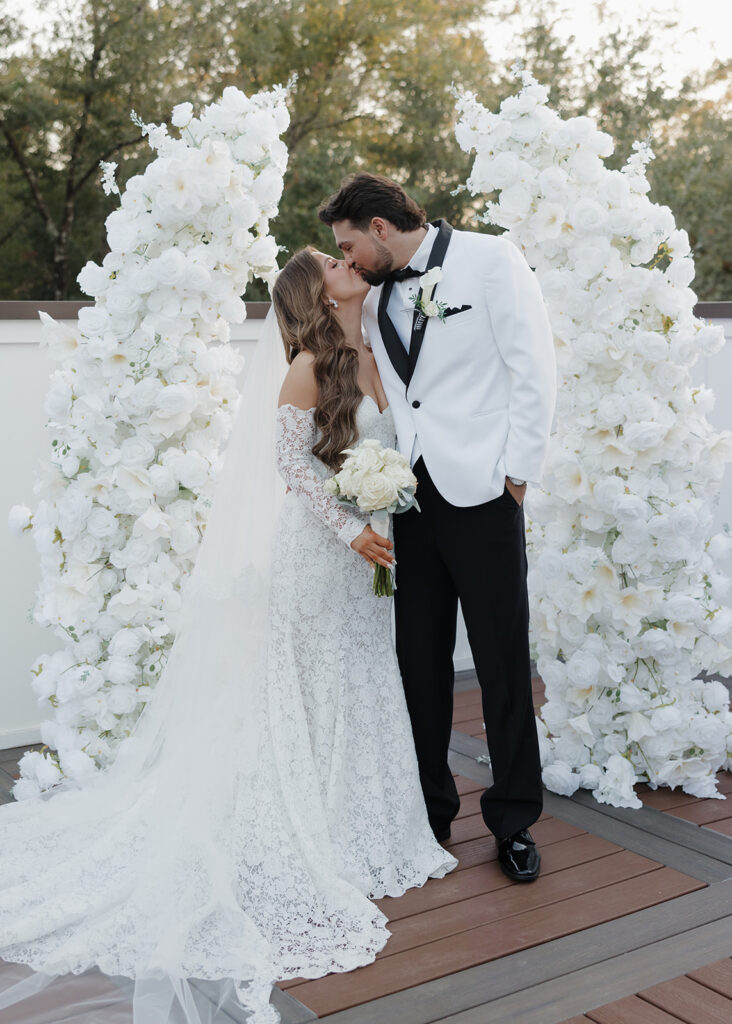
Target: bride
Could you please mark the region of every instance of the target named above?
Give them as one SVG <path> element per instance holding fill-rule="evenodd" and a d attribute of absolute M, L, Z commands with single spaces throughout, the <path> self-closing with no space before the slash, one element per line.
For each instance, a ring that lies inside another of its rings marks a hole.
<path fill-rule="evenodd" d="M 361 334 L 361 308 L 368 286 L 342 262 L 306 249 L 287 262 L 273 287 L 273 308 L 247 377 L 194 571 L 185 584 L 177 636 L 158 686 L 112 765 L 80 792 L 64 782 L 51 793 L 0 808 L 0 1019 L 25 1024 L 59 1021 L 213 1024 L 222 1002 L 237 1000 L 253 1024 L 280 1020 L 269 999 L 274 981 L 350 970 L 372 961 L 389 937 L 385 917 L 370 900 L 399 894 L 453 869 L 458 862 L 436 842 L 427 820 L 404 697 L 391 638 L 391 601 L 372 594 L 370 566 L 392 564 L 391 542 L 370 530 L 365 514 L 343 507 L 325 493 L 321 482 L 339 469 L 342 450 L 367 435 L 393 447 L 396 435 L 374 360 Z"/>

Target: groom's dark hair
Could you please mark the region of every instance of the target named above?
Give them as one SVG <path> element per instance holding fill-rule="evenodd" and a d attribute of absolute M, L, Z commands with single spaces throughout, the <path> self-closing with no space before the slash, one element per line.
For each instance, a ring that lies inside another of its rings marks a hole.
<path fill-rule="evenodd" d="M 341 220 L 349 220 L 359 230 L 366 231 L 373 217 L 380 217 L 387 220 L 399 230 L 405 232 L 415 230 L 426 223 L 426 215 L 424 209 L 411 199 L 397 183 L 386 177 L 361 171 L 344 179 L 338 192 L 323 201 L 318 211 L 319 219 L 329 226 Z"/>

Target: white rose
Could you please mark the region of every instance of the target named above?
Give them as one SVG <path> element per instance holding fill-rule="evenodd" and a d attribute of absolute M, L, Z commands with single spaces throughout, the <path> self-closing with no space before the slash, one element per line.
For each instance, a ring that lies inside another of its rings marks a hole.
<path fill-rule="evenodd" d="M 574 203 L 569 213 L 569 220 L 576 231 L 583 233 L 596 232 L 602 230 L 606 217 L 606 210 L 596 200 L 589 198 L 581 198 Z"/>
<path fill-rule="evenodd" d="M 65 775 L 80 785 L 87 783 L 98 772 L 94 760 L 81 750 L 59 751 L 61 767 Z"/>
<path fill-rule="evenodd" d="M 542 780 L 547 789 L 564 796 L 571 796 L 578 788 L 580 779 L 578 774 L 573 772 L 566 764 L 556 762 L 543 768 L 542 773 Z"/>
<path fill-rule="evenodd" d="M 434 317 L 438 316 L 439 312 L 439 308 L 436 302 L 432 300 L 422 302 L 422 307 L 424 314 L 428 317 Z"/>
<path fill-rule="evenodd" d="M 392 480 L 384 473 L 370 473 L 364 476 L 357 501 L 358 506 L 365 511 L 372 511 L 388 507 L 398 500 L 398 491 Z"/>
<path fill-rule="evenodd" d="M 174 551 L 179 554 L 186 554 L 196 549 L 200 539 L 198 531 L 195 526 L 189 523 L 181 523 L 172 527 L 170 534 L 170 544 Z"/>
<path fill-rule="evenodd" d="M 148 422 L 151 429 L 162 434 L 166 438 L 186 426 L 197 403 L 197 394 L 194 385 L 181 383 L 163 386 L 156 396 L 155 408 Z"/>
<path fill-rule="evenodd" d="M 109 641 L 108 649 L 109 658 L 120 659 L 128 658 L 136 654 L 143 642 L 143 635 L 141 630 L 128 627 L 123 627 L 116 632 Z"/>
<path fill-rule="evenodd" d="M 281 172 L 275 167 L 271 165 L 262 170 L 255 180 L 252 189 L 254 199 L 266 210 L 274 208 L 279 203 L 283 189 L 283 178 Z"/>
<path fill-rule="evenodd" d="M 80 309 L 78 315 L 78 322 L 79 330 L 88 337 L 103 333 L 109 323 L 109 316 L 105 309 L 98 306 L 87 306 Z"/>
<path fill-rule="evenodd" d="M 108 538 L 116 533 L 118 529 L 118 521 L 115 515 L 107 509 L 100 506 L 96 506 L 89 513 L 86 524 L 86 529 L 91 536 L 100 539 Z"/>
<path fill-rule="evenodd" d="M 127 658 L 116 656 L 111 658 L 101 666 L 106 680 L 114 684 L 126 684 L 132 682 L 139 674 L 139 667 L 134 662 Z M 132 630 L 127 630 L 127 632 L 132 632 Z"/>
<path fill-rule="evenodd" d="M 48 789 L 57 783 L 61 778 L 61 772 L 49 756 L 45 756 L 37 751 L 26 751 L 18 762 L 18 767 L 22 775 L 37 782 L 41 789 Z"/>
<path fill-rule="evenodd" d="M 138 433 L 124 440 L 121 444 L 119 450 L 121 464 L 127 466 L 136 466 L 145 465 L 151 461 L 155 454 L 155 447 L 150 441 L 142 436 Z"/>
<path fill-rule="evenodd" d="M 179 287 L 184 284 L 187 271 L 187 263 L 185 255 L 177 248 L 169 248 L 158 257 L 151 260 L 148 264 L 148 272 L 160 285 L 175 287 Z"/>
<path fill-rule="evenodd" d="M 126 714 L 133 711 L 138 703 L 138 699 L 136 687 L 128 685 L 117 685 L 107 693 L 107 706 L 112 714 Z"/>
<path fill-rule="evenodd" d="M 91 261 L 86 263 L 77 276 L 77 280 L 83 292 L 96 298 L 102 295 L 110 286 L 114 282 L 108 269 L 102 267 Z"/>

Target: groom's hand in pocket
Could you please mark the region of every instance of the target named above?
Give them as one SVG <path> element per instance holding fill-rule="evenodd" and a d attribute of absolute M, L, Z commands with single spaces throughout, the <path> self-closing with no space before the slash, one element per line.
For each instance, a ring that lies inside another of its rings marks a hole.
<path fill-rule="evenodd" d="M 390 552 L 394 544 L 387 538 L 381 536 L 374 531 L 369 524 L 351 543 L 351 547 L 367 561 L 371 568 L 377 563 L 389 569 L 395 563 L 394 559 Z"/>
<path fill-rule="evenodd" d="M 525 496 L 527 488 L 527 484 L 525 483 L 521 486 L 517 486 L 510 481 L 506 475 L 505 482 L 506 486 L 516 502 L 521 505 Z"/>

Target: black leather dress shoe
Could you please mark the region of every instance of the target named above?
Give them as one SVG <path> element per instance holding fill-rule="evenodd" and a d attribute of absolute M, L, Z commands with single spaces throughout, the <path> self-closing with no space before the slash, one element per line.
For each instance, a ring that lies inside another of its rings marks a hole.
<path fill-rule="evenodd" d="M 450 839 L 451 835 L 451 829 L 449 825 L 448 827 L 439 831 L 434 832 L 435 837 L 438 842 L 444 842 Z"/>
<path fill-rule="evenodd" d="M 507 837 L 497 839 L 498 851 L 498 861 L 504 873 L 514 881 L 533 881 L 539 876 L 541 857 L 528 830 L 522 829 Z"/>

